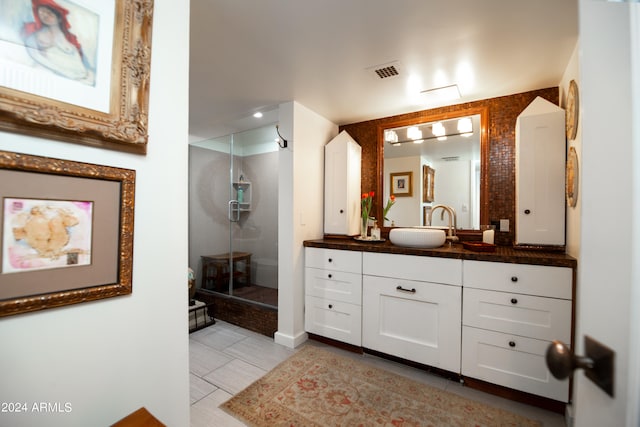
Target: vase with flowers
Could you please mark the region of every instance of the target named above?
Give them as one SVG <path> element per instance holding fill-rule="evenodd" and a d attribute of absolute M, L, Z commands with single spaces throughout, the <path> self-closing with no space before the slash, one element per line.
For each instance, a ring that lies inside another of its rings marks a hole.
<path fill-rule="evenodd" d="M 367 229 L 371 211 L 372 207 L 373 199 L 375 192 L 371 191 L 367 193 L 363 193 L 361 199 L 361 228 L 360 239 L 364 240 L 367 239 Z"/>
<path fill-rule="evenodd" d="M 371 217 L 371 214 L 373 202 L 373 198 L 375 194 L 374 190 L 361 195 L 361 227 L 360 240 L 368 240 L 368 224 L 370 219 L 375 222 L 375 218 Z M 395 196 L 391 195 L 387 203 L 383 209 L 383 219 L 388 221 L 387 214 L 395 202 Z M 374 239 L 380 241 L 379 230 Z"/>

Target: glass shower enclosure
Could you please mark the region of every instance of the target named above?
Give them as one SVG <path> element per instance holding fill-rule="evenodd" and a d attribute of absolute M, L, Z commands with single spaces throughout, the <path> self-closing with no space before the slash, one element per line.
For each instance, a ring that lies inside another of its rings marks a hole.
<path fill-rule="evenodd" d="M 197 143 L 190 145 L 190 225 L 189 260 L 191 266 L 197 266 L 195 270 L 199 291 L 270 308 L 276 308 L 278 299 L 277 218 L 278 192 L 278 149 L 276 129 L 275 124 Z M 219 317 L 224 318 L 224 313 L 218 313 Z"/>

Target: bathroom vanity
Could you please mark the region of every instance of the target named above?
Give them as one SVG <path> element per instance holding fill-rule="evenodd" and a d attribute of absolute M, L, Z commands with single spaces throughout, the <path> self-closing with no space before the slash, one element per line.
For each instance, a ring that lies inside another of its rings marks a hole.
<path fill-rule="evenodd" d="M 557 381 L 546 368 L 545 351 L 553 339 L 572 342 L 576 260 L 566 254 L 498 247 L 495 253 L 472 252 L 459 245 L 447 245 L 434 249 L 401 248 L 388 242 L 367 244 L 346 238 L 305 241 L 305 325 L 309 333 L 385 355 L 452 373 L 467 383 L 480 383 L 564 403 L 569 401 L 569 381 Z"/>

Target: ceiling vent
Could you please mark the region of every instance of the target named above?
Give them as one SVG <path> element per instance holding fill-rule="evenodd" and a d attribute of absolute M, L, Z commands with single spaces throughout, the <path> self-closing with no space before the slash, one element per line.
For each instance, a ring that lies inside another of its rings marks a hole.
<path fill-rule="evenodd" d="M 447 157 L 442 157 L 442 160 L 447 161 L 457 161 L 459 160 L 459 156 L 445 156 Z"/>
<path fill-rule="evenodd" d="M 389 63 L 372 66 L 366 69 L 374 72 L 376 76 L 380 79 L 384 79 L 394 77 L 399 75 L 401 70 L 400 64 L 397 60 Z"/>

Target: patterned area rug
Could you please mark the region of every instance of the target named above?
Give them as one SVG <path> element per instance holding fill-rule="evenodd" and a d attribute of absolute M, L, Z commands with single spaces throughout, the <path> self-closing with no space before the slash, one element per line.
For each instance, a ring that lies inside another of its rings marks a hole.
<path fill-rule="evenodd" d="M 537 422 L 498 408 L 494 408 L 368 365 L 361 362 L 310 346 L 306 346 L 247 388 L 219 407 L 251 426 L 415 426 L 540 426 Z"/>

